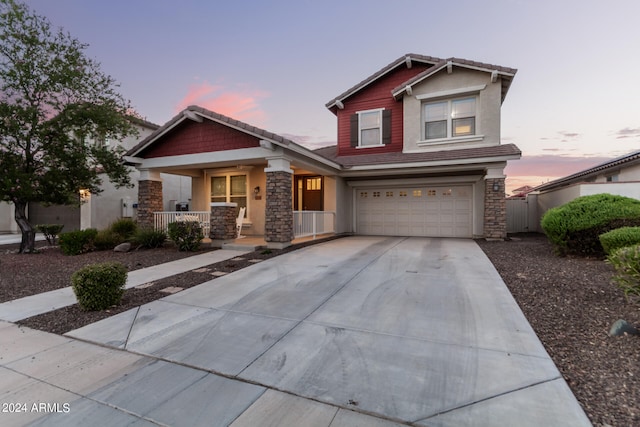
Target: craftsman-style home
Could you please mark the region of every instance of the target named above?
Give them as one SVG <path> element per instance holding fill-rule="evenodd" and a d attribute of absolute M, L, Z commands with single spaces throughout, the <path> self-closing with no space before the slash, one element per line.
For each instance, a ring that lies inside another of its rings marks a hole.
<path fill-rule="evenodd" d="M 516 69 L 455 58 L 443 59 L 413 54 L 406 54 L 331 100 L 326 105 L 337 121 L 337 145 L 316 150 L 310 150 L 288 139 L 197 106 L 188 107 L 127 152 L 126 160 L 140 170 L 138 220 L 145 225 L 176 217 L 175 212 L 163 213 L 161 173 L 189 176 L 192 181 L 190 210 L 210 229 L 211 238 L 218 243 L 233 240 L 241 226 L 242 234 L 262 236 L 270 247 L 285 247 L 296 236 L 325 232 L 404 236 L 505 238 L 506 234 L 504 171 L 507 161 L 520 158 L 521 152 L 514 144 L 500 144 L 500 111 Z"/>

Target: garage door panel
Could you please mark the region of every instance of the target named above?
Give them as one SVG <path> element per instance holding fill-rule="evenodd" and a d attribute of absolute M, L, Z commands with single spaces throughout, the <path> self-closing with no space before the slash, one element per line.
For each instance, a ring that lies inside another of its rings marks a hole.
<path fill-rule="evenodd" d="M 356 212 L 356 227 L 359 234 L 444 237 L 472 237 L 472 186 L 434 186 L 385 188 L 357 191 Z"/>

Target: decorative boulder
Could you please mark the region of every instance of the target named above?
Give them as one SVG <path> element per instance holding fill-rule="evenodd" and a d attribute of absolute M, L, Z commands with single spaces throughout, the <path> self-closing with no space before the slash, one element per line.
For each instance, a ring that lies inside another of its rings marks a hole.
<path fill-rule="evenodd" d="M 114 249 L 114 252 L 127 252 L 131 250 L 131 243 L 127 242 L 117 245 Z"/>
<path fill-rule="evenodd" d="M 612 326 L 609 332 L 609 336 L 621 336 L 625 334 L 636 335 L 640 335 L 640 331 L 627 322 L 619 318 Z"/>

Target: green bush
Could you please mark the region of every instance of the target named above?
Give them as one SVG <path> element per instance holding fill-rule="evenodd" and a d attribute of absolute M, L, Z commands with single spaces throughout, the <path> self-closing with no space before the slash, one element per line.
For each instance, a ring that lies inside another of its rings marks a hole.
<path fill-rule="evenodd" d="M 606 254 L 610 254 L 617 249 L 629 246 L 640 244 L 640 227 L 621 227 L 605 233 L 599 236 L 600 242 Z"/>
<path fill-rule="evenodd" d="M 607 262 L 613 266 L 616 272 L 612 277 L 612 281 L 622 289 L 627 298 L 631 295 L 640 295 L 640 245 L 634 245 L 621 248 L 616 250 L 607 258 Z"/>
<path fill-rule="evenodd" d="M 205 237 L 198 221 L 179 221 L 168 224 L 168 236 L 177 246 L 179 251 L 195 251 L 199 249 L 201 240 Z"/>
<path fill-rule="evenodd" d="M 127 270 L 125 266 L 120 263 L 114 262 L 108 262 L 104 263 L 96 264 L 86 266 L 73 273 L 71 278 L 73 290 L 76 296 L 78 303 L 83 310 L 90 311 L 103 310 L 119 303 L 123 295 L 127 277 Z"/>
<path fill-rule="evenodd" d="M 123 218 L 115 221 L 111 224 L 109 228 L 112 232 L 117 234 L 121 236 L 123 241 L 132 238 L 135 234 L 137 230 L 137 226 L 136 222 L 128 218 Z"/>
<path fill-rule="evenodd" d="M 95 249 L 100 250 L 110 250 L 114 248 L 125 241 L 122 235 L 115 232 L 110 228 L 109 229 L 103 230 L 99 230 L 94 240 Z"/>
<path fill-rule="evenodd" d="M 64 225 L 60 224 L 36 224 L 36 229 L 40 232 L 44 234 L 45 238 L 49 245 L 53 246 L 57 244 L 57 240 L 58 236 L 64 227 Z"/>
<path fill-rule="evenodd" d="M 73 231 L 60 234 L 59 239 L 59 244 L 62 251 L 65 255 L 77 255 L 94 250 L 94 241 L 97 234 L 97 230 L 91 228 L 89 229 Z"/>
<path fill-rule="evenodd" d="M 548 210 L 542 218 L 541 225 L 543 230 L 559 255 L 574 254 L 586 256 L 602 256 L 604 252 L 599 239 L 600 235 L 611 230 L 625 226 L 635 226 L 640 225 L 640 200 L 608 194 L 599 194 L 595 195 L 579 197 L 564 205 Z"/>
<path fill-rule="evenodd" d="M 162 247 L 166 240 L 167 236 L 165 232 L 157 230 L 151 229 L 138 229 L 138 230 L 133 238 L 133 242 L 137 245 L 141 247 L 150 249 Z"/>

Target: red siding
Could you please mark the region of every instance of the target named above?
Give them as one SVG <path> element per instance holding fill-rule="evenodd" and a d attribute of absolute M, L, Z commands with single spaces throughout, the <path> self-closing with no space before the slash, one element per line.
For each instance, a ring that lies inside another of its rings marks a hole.
<path fill-rule="evenodd" d="M 141 153 L 141 157 L 150 158 L 230 150 L 244 148 L 259 147 L 259 139 L 245 133 L 206 119 L 201 124 L 188 120 L 179 125 L 164 136 L 148 149 Z"/>
<path fill-rule="evenodd" d="M 381 78 L 374 83 L 343 101 L 344 109 L 337 109 L 338 133 L 338 155 L 342 156 L 358 154 L 370 154 L 402 151 L 403 145 L 403 101 L 396 101 L 391 94 L 391 90 L 429 67 L 425 65 L 414 64 L 411 69 L 403 67 Z M 350 116 L 359 111 L 381 108 L 391 109 L 391 144 L 380 147 L 361 149 L 357 149 L 350 146 Z"/>

